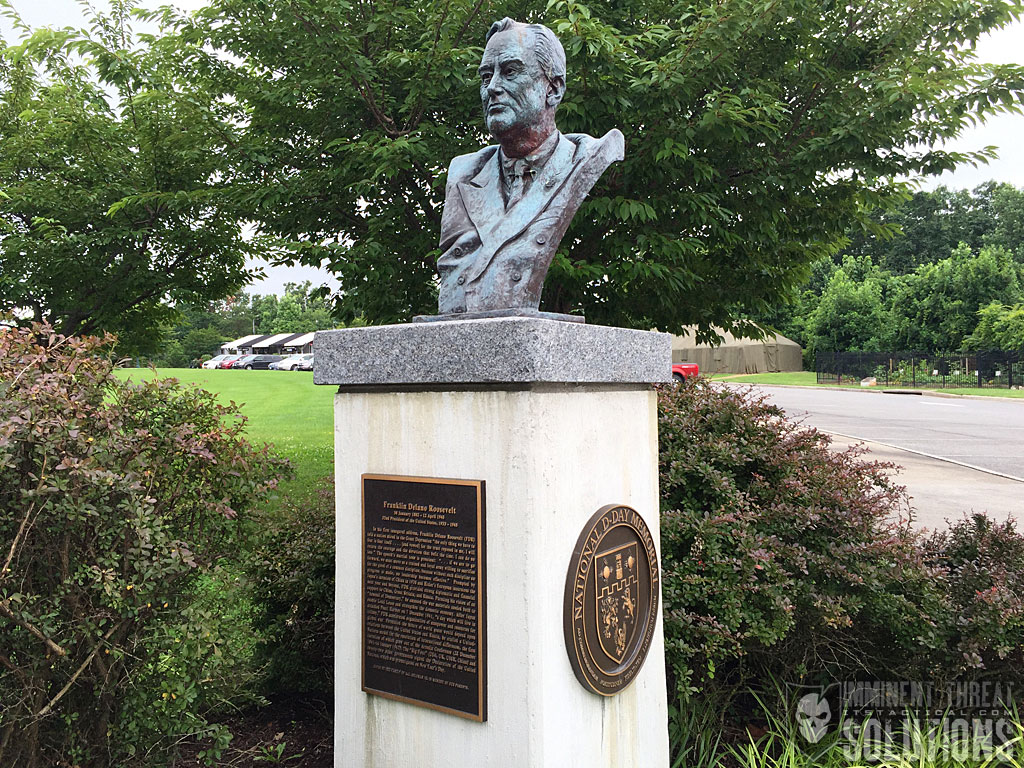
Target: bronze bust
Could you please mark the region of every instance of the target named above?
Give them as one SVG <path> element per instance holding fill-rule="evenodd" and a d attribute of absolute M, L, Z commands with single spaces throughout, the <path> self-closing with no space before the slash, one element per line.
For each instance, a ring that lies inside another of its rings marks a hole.
<path fill-rule="evenodd" d="M 485 125 L 499 144 L 453 159 L 450 165 L 441 227 L 439 267 L 439 317 L 514 315 L 537 315 L 544 280 L 557 247 L 581 202 L 610 163 L 623 159 L 623 134 L 615 128 L 599 139 L 583 134 L 561 134 L 555 126 L 555 112 L 565 92 L 566 62 L 564 50 L 552 31 L 543 25 L 518 23 L 507 17 L 491 26 L 479 69 Z"/>

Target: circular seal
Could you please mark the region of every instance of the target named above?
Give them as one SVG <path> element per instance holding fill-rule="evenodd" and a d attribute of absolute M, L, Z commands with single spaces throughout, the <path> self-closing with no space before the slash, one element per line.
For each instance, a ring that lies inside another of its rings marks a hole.
<path fill-rule="evenodd" d="M 657 555 L 650 531 L 637 511 L 624 505 L 607 505 L 598 510 L 587 523 L 577 541 L 567 573 L 564 603 L 564 634 L 569 660 L 577 678 L 584 687 L 600 695 L 612 696 L 626 688 L 640 671 L 651 645 L 658 614 L 660 579 Z"/>

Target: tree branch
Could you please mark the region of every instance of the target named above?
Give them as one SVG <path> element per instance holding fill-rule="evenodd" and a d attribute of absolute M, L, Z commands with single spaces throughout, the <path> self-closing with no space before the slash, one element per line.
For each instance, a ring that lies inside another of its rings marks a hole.
<path fill-rule="evenodd" d="M 62 657 L 67 655 L 66 651 L 32 624 L 19 617 L 11 610 L 9 600 L 5 599 L 0 601 L 0 614 L 4 615 L 11 621 L 24 629 L 41 641 L 53 652 Z"/>
<path fill-rule="evenodd" d="M 472 22 L 482 7 L 484 0 L 477 0 L 476 4 L 467 18 L 465 22 L 453 41 L 453 48 L 458 47 L 462 38 L 467 31 Z"/>
<path fill-rule="evenodd" d="M 36 714 L 36 718 L 40 718 L 44 717 L 50 713 L 56 704 L 68 691 L 94 659 L 99 651 L 116 631 L 128 623 L 126 620 L 114 626 L 103 636 L 102 640 L 98 643 L 61 690 Z"/>

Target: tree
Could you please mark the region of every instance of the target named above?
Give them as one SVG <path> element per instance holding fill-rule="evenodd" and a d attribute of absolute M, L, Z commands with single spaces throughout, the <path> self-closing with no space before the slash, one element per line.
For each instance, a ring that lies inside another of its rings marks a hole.
<path fill-rule="evenodd" d="M 162 367 L 173 368 L 184 368 L 188 367 L 190 359 L 185 351 L 181 342 L 176 339 L 170 339 L 162 344 L 159 351 L 159 356 L 156 362 Z"/>
<path fill-rule="evenodd" d="M 7 0 L 0 0 L 0 11 L 13 18 L 23 36 L 19 45 L 0 47 L 0 267 L 0 312 L 19 310 L 53 324 L 60 333 L 72 335 L 109 331 L 119 334 L 123 351 L 143 351 L 156 345 L 161 325 L 173 318 L 172 304 L 222 298 L 249 280 L 244 257 L 256 246 L 242 238 L 240 221 L 227 210 L 224 180 L 229 173 L 225 151 L 237 129 L 238 109 L 215 98 L 189 76 L 190 60 L 169 38 L 134 37 L 128 20 L 135 0 L 112 0 L 112 15 L 91 14 L 92 33 L 42 29 L 33 32 L 19 22 Z"/>
<path fill-rule="evenodd" d="M 755 313 L 797 292 L 815 258 L 837 252 L 851 223 L 877 230 L 867 211 L 893 202 L 907 185 L 891 180 L 902 175 L 933 173 L 991 155 L 986 151 L 964 155 L 929 149 L 977 118 L 1019 103 L 1024 74 L 1021 67 L 976 65 L 969 61 L 977 36 L 1020 15 L 1019 0 L 930 0 L 912 7 L 884 1 L 851 4 L 780 0 L 730 0 L 684 7 L 659 0 L 497 2 L 405 0 L 355 5 L 308 0 L 216 0 L 194 20 L 179 20 L 180 38 L 195 44 L 195 72 L 248 108 L 246 130 L 237 150 L 238 204 L 265 234 L 280 238 L 295 262 L 329 265 L 342 282 L 334 301 L 343 320 L 363 315 L 372 322 L 398 321 L 435 309 L 435 262 L 446 167 L 451 156 L 478 148 L 484 140 L 475 72 L 488 24 L 504 15 L 547 23 L 560 36 L 569 58 L 569 89 L 558 116 L 561 129 L 599 135 L 616 126 L 627 135 L 626 160 L 604 175 L 572 223 L 548 275 L 543 309 L 583 312 L 593 321 L 674 330 L 693 322 L 730 328 L 742 312 Z"/>
<path fill-rule="evenodd" d="M 297 328 L 301 323 L 303 312 L 302 306 L 298 300 L 293 295 L 286 295 L 278 302 L 276 315 L 269 331 L 273 333 L 298 332 Z"/>
<path fill-rule="evenodd" d="M 1003 350 L 1024 351 L 1024 304 L 1005 306 L 998 302 L 993 302 L 980 309 L 978 324 L 973 333 L 964 341 L 964 348 L 972 351 L 998 349 Z"/>
<path fill-rule="evenodd" d="M 186 333 L 181 343 L 183 352 L 188 362 L 216 355 L 221 344 L 228 340 L 215 328 L 207 327 L 205 328 L 194 328 Z"/>
<path fill-rule="evenodd" d="M 811 351 L 879 351 L 886 346 L 886 334 L 889 326 L 883 303 L 883 290 L 885 275 L 877 270 L 865 274 L 858 280 L 848 274 L 847 268 L 850 264 L 836 270 L 807 321 L 807 344 Z"/>
<path fill-rule="evenodd" d="M 1003 246 L 1014 253 L 1015 260 L 1024 265 L 1024 191 L 1008 184 L 1001 184 L 994 187 L 991 197 L 992 205 L 996 219 L 995 231 L 985 237 L 986 244 Z"/>
<path fill-rule="evenodd" d="M 994 301 L 1007 304 L 1018 302 L 1022 299 L 1021 282 L 1022 270 L 1002 247 L 985 247 L 975 254 L 963 243 L 951 256 L 936 263 L 923 265 L 914 272 L 895 281 L 890 294 L 894 349 L 934 352 L 958 351 L 976 326 L 979 311 Z"/>
<path fill-rule="evenodd" d="M 941 186 L 935 190 L 917 192 L 904 203 L 892 210 L 880 212 L 873 217 L 881 227 L 898 228 L 899 233 L 892 237 L 879 237 L 865 233 L 855 234 L 845 253 L 870 256 L 876 265 L 897 275 L 908 274 L 920 266 L 945 259 L 961 243 L 965 243 L 974 251 L 985 245 L 1000 245 L 1011 251 L 1019 251 L 1024 262 L 1024 193 L 1011 185 L 987 182 L 970 191 L 949 189 Z"/>

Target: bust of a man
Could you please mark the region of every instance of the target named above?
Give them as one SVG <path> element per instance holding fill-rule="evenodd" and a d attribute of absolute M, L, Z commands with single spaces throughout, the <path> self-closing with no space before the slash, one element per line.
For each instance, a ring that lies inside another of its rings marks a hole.
<path fill-rule="evenodd" d="M 609 164 L 623 158 L 623 136 L 614 129 L 600 139 L 580 134 L 563 135 L 556 127 L 555 114 L 566 88 L 566 61 L 563 47 L 547 26 L 519 23 L 507 18 L 492 25 L 479 69 L 481 95 L 485 124 L 497 144 L 454 159 L 449 168 L 441 230 L 439 314 L 451 315 L 536 313 L 539 305 L 543 283 L 555 251 L 579 205 Z"/>

